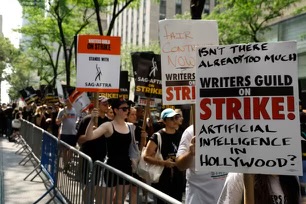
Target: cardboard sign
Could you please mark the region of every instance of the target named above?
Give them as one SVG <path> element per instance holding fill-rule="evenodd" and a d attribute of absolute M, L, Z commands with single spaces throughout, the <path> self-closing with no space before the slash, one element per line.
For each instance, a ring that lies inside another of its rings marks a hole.
<path fill-rule="evenodd" d="M 61 104 L 64 104 L 65 102 L 65 100 L 63 88 L 59 80 L 57 78 L 56 81 L 56 87 L 57 91 L 58 99 Z"/>
<path fill-rule="evenodd" d="M 152 52 L 137 52 L 132 54 L 133 70 L 134 74 L 135 84 L 135 95 L 146 97 L 155 98 L 162 98 L 161 72 L 161 60 L 160 55 L 157 55 Z"/>
<path fill-rule="evenodd" d="M 116 37 L 93 35 L 78 35 L 77 39 L 77 78 L 76 87 L 78 91 L 89 92 L 119 92 L 120 61 L 120 45 L 121 47 L 120 37 Z"/>
<path fill-rule="evenodd" d="M 284 42 L 280 43 L 263 43 L 202 47 L 197 48 L 196 97 L 196 170 L 270 174 L 302 175 L 300 127 L 299 116 L 298 79 L 297 53 L 296 42 Z"/>
<path fill-rule="evenodd" d="M 119 98 L 127 100 L 129 100 L 129 97 L 130 83 L 128 79 L 128 71 L 120 71 L 120 85 L 119 93 L 115 93 L 109 92 L 110 93 L 104 92 L 105 93 L 100 93 L 101 96 L 104 96 L 108 98 L 112 98 L 116 99 Z"/>
<path fill-rule="evenodd" d="M 161 53 L 162 81 L 162 97 L 163 105 L 170 105 L 191 104 L 195 103 L 195 73 L 196 72 L 195 65 L 196 61 L 195 54 L 196 46 L 214 45 L 218 45 L 218 30 L 216 21 L 192 20 L 163 20 L 159 22 Z"/>
<path fill-rule="evenodd" d="M 74 90 L 72 94 L 68 98 L 72 105 L 75 109 L 78 115 L 83 111 L 89 106 L 91 102 L 86 92 L 82 92 L 75 90 Z"/>

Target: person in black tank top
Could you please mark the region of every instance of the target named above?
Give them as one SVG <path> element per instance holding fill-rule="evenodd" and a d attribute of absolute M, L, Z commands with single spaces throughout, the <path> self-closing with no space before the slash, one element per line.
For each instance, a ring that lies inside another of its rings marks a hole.
<path fill-rule="evenodd" d="M 165 128 L 160 129 L 158 132 L 160 133 L 162 142 L 161 147 L 161 153 L 163 157 L 163 160 L 159 160 L 155 158 L 155 156 L 159 143 L 157 134 L 155 133 L 150 137 L 148 143 L 146 147 L 146 151 L 144 156 L 144 160 L 148 163 L 165 167 L 157 183 L 152 183 L 152 187 L 153 187 L 166 194 L 178 200 L 178 201 L 182 201 L 183 191 L 182 193 L 181 186 L 182 188 L 184 178 L 185 178 L 183 173 L 177 169 L 175 159 L 177 151 L 181 137 L 181 133 L 177 131 L 179 123 L 180 115 L 170 108 L 164 109 L 161 114 L 161 119 L 165 126 Z M 164 204 L 165 202 L 157 197 L 157 204 Z"/>
<path fill-rule="evenodd" d="M 125 121 L 128 115 L 129 107 L 130 103 L 126 101 L 118 99 L 111 100 L 111 103 L 115 116 L 113 121 L 104 123 L 94 130 L 93 129 L 94 118 L 98 116 L 98 109 L 93 109 L 92 113 L 92 117 L 88 125 L 85 133 L 87 141 L 93 140 L 102 136 L 106 138 L 108 152 L 107 153 L 108 159 L 107 164 L 129 175 L 133 175 L 132 174 L 131 162 L 129 156 L 129 148 L 131 141 L 131 134 L 128 126 Z M 107 172 L 104 176 L 106 183 L 107 187 L 107 198 L 113 198 L 115 197 L 119 199 L 114 201 L 120 204 L 124 199 L 129 191 L 129 184 L 126 180 L 123 186 L 123 179 L 119 178 L 117 184 L 117 176 L 111 173 L 112 172 Z M 112 191 L 113 195 L 110 195 Z"/>

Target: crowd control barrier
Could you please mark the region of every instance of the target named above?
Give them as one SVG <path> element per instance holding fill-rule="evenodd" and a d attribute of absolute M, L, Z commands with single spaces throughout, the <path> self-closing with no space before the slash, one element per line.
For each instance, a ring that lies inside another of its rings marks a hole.
<path fill-rule="evenodd" d="M 18 144 L 22 146 L 17 152 L 23 151 L 27 153 L 23 160 L 33 158 L 39 162 L 35 167 L 33 171 L 28 174 L 25 180 L 35 172 L 31 182 L 38 175 L 43 172 L 48 181 L 46 192 L 39 198 L 35 202 L 35 204 L 40 202 L 48 193 L 53 196 L 47 203 L 53 200 L 57 203 L 88 204 L 128 203 L 139 204 L 143 203 L 143 196 L 149 194 L 153 199 L 155 204 L 157 197 L 166 203 L 177 204 L 182 203 L 150 186 L 145 183 L 130 176 L 100 161 L 93 163 L 90 157 L 62 141 L 59 141 L 56 137 L 23 119 L 18 140 Z M 119 186 L 124 186 L 126 190 L 122 195 L 115 194 L 115 197 L 110 195 L 114 195 L 114 191 L 118 192 Z M 113 188 L 105 187 L 111 183 Z M 122 185 L 119 185 L 119 178 L 122 182 Z M 121 196 L 127 194 L 129 196 Z"/>
<path fill-rule="evenodd" d="M 26 155 L 19 163 L 20 165 L 24 165 L 31 160 L 34 165 L 35 165 L 39 163 L 40 159 L 40 154 L 41 153 L 36 150 L 41 148 L 41 144 L 42 136 L 43 129 L 34 126 L 33 124 L 26 121 L 23 121 L 19 132 L 17 141 L 21 146 L 21 148 L 15 153 L 23 154 L 21 153 L 26 153 Z"/>
<path fill-rule="evenodd" d="M 58 145 L 58 150 L 59 148 L 58 154 L 59 158 L 58 167 L 57 188 L 64 197 L 65 199 L 74 204 L 90 203 L 90 179 L 93 167 L 92 161 L 90 157 L 81 152 L 67 144 L 59 140 Z"/>
<path fill-rule="evenodd" d="M 91 203 L 95 203 L 94 200 L 101 200 L 97 203 L 104 203 L 108 204 L 115 203 L 124 203 L 126 199 L 125 194 L 129 193 L 129 203 L 135 202 L 138 203 L 142 203 L 142 199 L 144 195 L 143 192 L 145 192 L 153 196 L 153 203 L 157 204 L 157 198 L 162 199 L 165 203 L 178 204 L 182 203 L 173 198 L 163 193 L 141 181 L 118 170 L 100 161 L 96 161 L 94 164 L 93 178 L 92 187 L 92 198 Z M 122 191 L 123 192 L 121 197 L 116 194 L 115 198 L 113 198 L 114 191 L 118 191 L 119 187 L 119 180 L 122 179 L 123 181 L 121 186 L 123 186 Z M 110 184 L 114 188 L 106 187 L 106 183 Z M 127 186 L 128 192 L 124 192 Z M 95 181 L 100 181 L 96 184 L 95 186 Z"/>
<path fill-rule="evenodd" d="M 41 150 L 41 162 L 35 167 L 33 171 L 28 174 L 24 179 L 25 180 L 32 174 L 35 172 L 37 173 L 32 177 L 31 182 L 38 175 L 42 172 L 45 174 L 50 184 L 50 186 L 48 186 L 47 191 L 39 198 L 33 203 L 37 203 L 41 200 L 52 191 L 54 196 L 51 198 L 49 202 L 54 199 L 58 195 L 56 190 L 57 168 L 57 164 L 58 158 L 57 160 L 58 148 L 58 141 L 56 137 L 55 137 L 51 134 L 45 131 L 43 131 L 41 135 L 42 135 Z M 58 197 L 59 200 L 61 200 L 61 197 Z"/>

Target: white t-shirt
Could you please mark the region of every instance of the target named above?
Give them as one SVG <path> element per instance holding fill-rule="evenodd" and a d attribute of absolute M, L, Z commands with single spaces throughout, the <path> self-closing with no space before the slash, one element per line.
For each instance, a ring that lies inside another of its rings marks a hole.
<path fill-rule="evenodd" d="M 226 180 L 225 184 L 217 204 L 241 204 L 243 201 L 244 188 L 243 175 L 242 173 L 229 173 Z M 272 176 L 270 177 L 269 178 L 272 192 L 271 195 L 274 204 L 285 204 L 285 200 L 283 192 L 281 188 L 280 182 L 278 176 Z"/>
<path fill-rule="evenodd" d="M 186 204 L 212 204 L 217 203 L 219 196 L 224 184 L 227 173 L 221 172 L 196 172 L 194 166 L 194 160 L 191 168 L 187 169 L 186 174 L 187 183 L 186 184 Z M 193 136 L 193 125 L 190 125 L 184 132 L 182 136 L 176 157 L 180 156 L 189 151 L 190 143 Z"/>
<path fill-rule="evenodd" d="M 72 135 L 76 135 L 77 131 L 76 129 L 76 125 L 77 117 L 76 111 L 73 107 L 70 109 L 66 108 L 59 111 L 57 118 L 61 118 L 65 114 L 67 115 L 65 119 L 62 122 L 60 128 L 60 134 Z"/>

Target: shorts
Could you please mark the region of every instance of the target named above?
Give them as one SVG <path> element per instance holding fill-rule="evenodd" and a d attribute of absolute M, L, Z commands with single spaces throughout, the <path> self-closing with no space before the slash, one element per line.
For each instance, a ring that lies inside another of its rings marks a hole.
<path fill-rule="evenodd" d="M 108 188 L 109 187 L 113 187 L 117 185 L 124 185 L 122 184 L 128 185 L 130 184 L 129 181 L 128 181 L 124 179 L 119 176 L 119 177 L 115 174 L 112 172 L 108 170 L 105 170 L 104 173 L 104 180 Z M 131 176 L 132 174 L 132 170 L 131 163 L 130 159 L 126 160 L 118 160 L 116 161 L 109 159 L 107 163 L 109 165 L 125 173 L 126 174 Z"/>
<path fill-rule="evenodd" d="M 77 142 L 77 137 L 78 136 L 74 135 L 61 134 L 60 136 L 61 140 L 71 146 L 75 147 Z"/>

